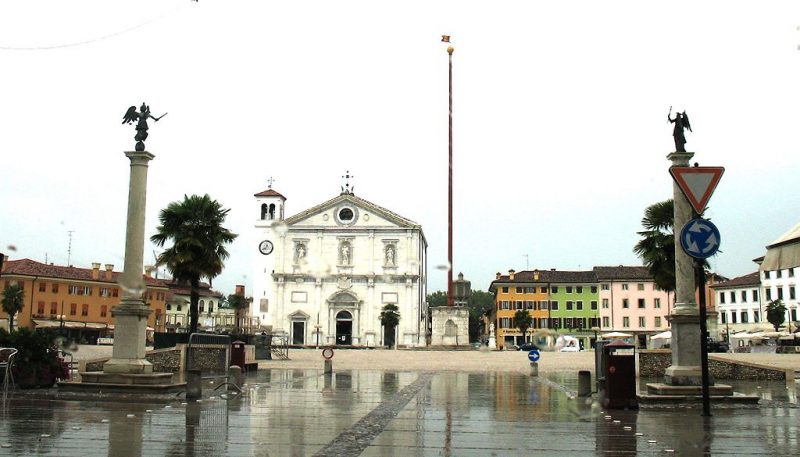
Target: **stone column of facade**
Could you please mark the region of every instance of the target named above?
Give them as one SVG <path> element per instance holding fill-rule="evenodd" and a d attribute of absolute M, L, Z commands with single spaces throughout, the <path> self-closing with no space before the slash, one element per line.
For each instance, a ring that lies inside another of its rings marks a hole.
<path fill-rule="evenodd" d="M 120 304 L 112 309 L 115 324 L 114 339 L 112 358 L 102 368 L 107 373 L 144 374 L 152 373 L 152 364 L 145 359 L 145 350 L 147 319 L 152 311 L 145 303 L 143 298 L 146 288 L 143 276 L 143 259 L 146 195 L 148 163 L 155 156 L 145 151 L 139 152 L 128 151 L 124 154 L 130 159 L 130 175 L 124 270 L 120 280 L 122 295 Z"/>
<path fill-rule="evenodd" d="M 673 184 L 674 219 L 676 278 L 675 303 L 674 309 L 668 318 L 671 324 L 672 338 L 672 365 L 665 371 L 665 383 L 669 385 L 702 385 L 701 367 L 700 326 L 699 310 L 695 298 L 696 290 L 693 259 L 683 251 L 679 238 L 681 229 L 692 217 L 692 209 L 688 201 L 676 183 Z M 694 156 L 693 152 L 673 152 L 667 156 L 674 166 L 689 166 L 689 160 Z"/>

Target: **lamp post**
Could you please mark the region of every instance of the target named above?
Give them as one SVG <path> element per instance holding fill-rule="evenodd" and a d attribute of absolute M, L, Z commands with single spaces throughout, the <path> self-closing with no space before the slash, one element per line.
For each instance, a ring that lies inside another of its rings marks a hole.
<path fill-rule="evenodd" d="M 590 330 L 594 332 L 594 340 L 593 349 L 597 350 L 596 349 L 598 332 L 599 332 L 600 328 L 595 326 L 596 327 L 592 327 Z"/>

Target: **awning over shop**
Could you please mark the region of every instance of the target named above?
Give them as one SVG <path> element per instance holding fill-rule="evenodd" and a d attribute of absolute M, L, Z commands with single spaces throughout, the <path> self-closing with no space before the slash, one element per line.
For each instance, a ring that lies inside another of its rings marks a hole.
<path fill-rule="evenodd" d="M 63 327 L 68 328 L 73 328 L 77 329 L 81 328 L 94 330 L 113 329 L 113 325 L 102 323 L 68 321 L 64 320 L 63 323 Z M 62 321 L 58 320 L 34 319 L 33 322 L 37 328 L 58 328 L 62 327 Z"/>
<path fill-rule="evenodd" d="M 766 248 L 768 249 L 760 268 L 763 271 L 768 271 L 792 268 L 800 265 L 800 223 L 799 223 Z"/>

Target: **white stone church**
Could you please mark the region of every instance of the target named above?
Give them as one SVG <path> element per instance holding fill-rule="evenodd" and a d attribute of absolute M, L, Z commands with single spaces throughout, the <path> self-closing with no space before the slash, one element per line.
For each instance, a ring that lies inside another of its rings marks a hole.
<path fill-rule="evenodd" d="M 419 224 L 354 195 L 348 184 L 338 196 L 288 218 L 284 218 L 286 198 L 271 188 L 254 195 L 257 220 L 255 227 L 259 242 L 254 278 L 251 316 L 260 318 L 261 324 L 272 332 L 286 334 L 291 344 L 308 346 L 331 345 L 374 347 L 396 344 L 402 346 L 425 346 L 427 334 L 426 281 L 427 262 L 426 258 L 427 242 Z M 395 330 L 385 331 L 380 322 L 381 309 L 388 304 L 396 304 L 401 320 Z"/>

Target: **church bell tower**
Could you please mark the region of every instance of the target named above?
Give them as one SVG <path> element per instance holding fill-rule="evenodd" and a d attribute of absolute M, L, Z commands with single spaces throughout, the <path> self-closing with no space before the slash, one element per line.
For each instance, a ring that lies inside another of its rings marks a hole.
<path fill-rule="evenodd" d="M 257 246 L 253 248 L 258 250 L 253 277 L 253 299 L 251 303 L 250 314 L 251 318 L 258 318 L 261 327 L 270 327 L 275 330 L 274 323 L 270 321 L 269 314 L 270 308 L 274 303 L 275 298 L 272 278 L 277 256 L 281 255 L 285 230 L 281 230 L 285 215 L 285 205 L 286 197 L 272 189 L 273 178 L 268 179 L 269 186 L 267 190 L 254 194 L 256 219 L 255 226 Z"/>

